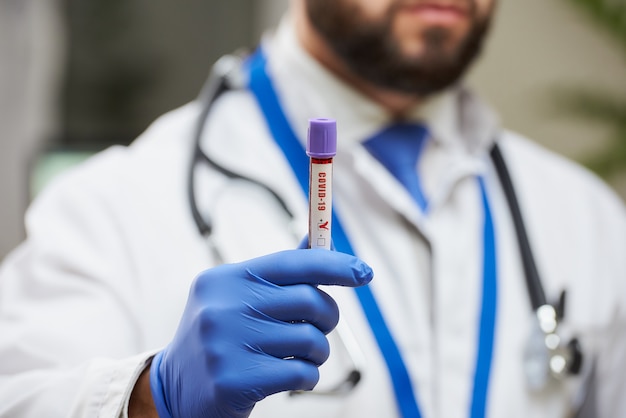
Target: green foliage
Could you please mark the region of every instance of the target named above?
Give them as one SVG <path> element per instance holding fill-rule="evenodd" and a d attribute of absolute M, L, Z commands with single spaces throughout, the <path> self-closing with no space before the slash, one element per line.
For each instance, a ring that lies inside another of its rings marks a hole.
<path fill-rule="evenodd" d="M 600 175 L 607 179 L 625 169 L 626 169 L 626 97 L 618 97 L 618 94 L 594 90 L 591 86 L 587 87 L 576 86 L 558 90 L 556 96 L 556 103 L 563 111 L 588 120 L 603 123 L 611 128 L 612 134 L 610 144 L 603 152 L 591 156 L 582 162 Z M 603 30 L 612 36 L 622 48 L 626 59 L 626 0 L 565 0 L 580 8 Z"/>
<path fill-rule="evenodd" d="M 583 117 L 590 121 L 600 123 L 611 127 L 611 140 L 607 148 L 600 152 L 586 158 L 581 162 L 604 178 L 609 178 L 618 173 L 626 167 L 626 98 L 618 98 L 611 94 L 590 89 L 568 87 L 557 90 L 555 95 L 556 103 L 560 110 L 567 113 Z"/>
<path fill-rule="evenodd" d="M 625 49 L 626 47 L 626 0 L 566 0 L 577 5 L 591 16 L 601 27 L 605 29 L 619 41 Z"/>

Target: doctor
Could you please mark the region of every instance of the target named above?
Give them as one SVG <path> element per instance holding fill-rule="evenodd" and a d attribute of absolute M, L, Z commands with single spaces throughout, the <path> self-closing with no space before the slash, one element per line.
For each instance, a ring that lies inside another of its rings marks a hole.
<path fill-rule="evenodd" d="M 205 118 L 197 101 L 163 116 L 129 147 L 113 147 L 60 178 L 39 197 L 27 214 L 28 239 L 5 260 L 0 277 L 0 416 L 5 417 L 456 417 L 626 417 L 626 218 L 623 205 L 604 185 L 583 169 L 498 126 L 496 115 L 461 83 L 462 76 L 480 50 L 496 0 L 293 0 L 288 15 L 243 69 L 252 88 L 223 93 Z M 334 177 L 337 251 L 296 250 L 307 230 L 307 202 L 301 186 L 301 149 L 310 117 L 337 118 L 339 142 Z M 558 309 L 536 311 L 530 303 L 518 237 L 501 181 L 490 155 L 495 142 L 507 162 L 547 301 Z M 558 353 L 572 341 L 582 354 L 560 375 L 550 370 L 568 355 L 540 360 L 547 347 Z M 202 128 L 197 151 L 203 158 L 194 158 L 194 137 L 200 120 Z M 407 160 L 413 175 L 407 184 L 401 162 Z M 190 201 L 194 202 L 202 223 L 191 217 Z"/>

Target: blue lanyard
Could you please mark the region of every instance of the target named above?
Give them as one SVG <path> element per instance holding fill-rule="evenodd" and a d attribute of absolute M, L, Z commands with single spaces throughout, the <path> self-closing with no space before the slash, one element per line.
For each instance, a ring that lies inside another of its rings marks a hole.
<path fill-rule="evenodd" d="M 482 308 L 480 316 L 479 343 L 470 413 L 470 418 L 483 418 L 485 415 L 494 341 L 497 295 L 495 237 L 491 213 L 483 180 L 479 177 L 479 181 L 484 211 L 484 244 Z M 249 87 L 256 98 L 268 124 L 268 128 L 290 164 L 305 195 L 307 195 L 309 158 L 286 118 L 272 83 L 266 71 L 266 59 L 262 50 L 258 49 L 246 63 L 250 75 Z M 386 323 L 370 287 L 364 286 L 355 290 L 386 363 L 392 382 L 398 408 L 402 418 L 420 418 L 421 414 L 409 374 L 400 352 Z M 337 215 L 333 209 L 332 220 L 333 227 L 332 236 L 336 250 L 353 255 L 354 251 Z"/>

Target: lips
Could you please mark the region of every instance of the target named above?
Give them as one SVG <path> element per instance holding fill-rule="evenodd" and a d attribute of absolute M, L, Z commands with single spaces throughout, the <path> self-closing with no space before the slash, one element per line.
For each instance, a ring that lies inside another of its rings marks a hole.
<path fill-rule="evenodd" d="M 426 0 L 422 1 L 415 1 L 405 3 L 402 8 L 404 12 L 417 16 L 426 23 L 437 23 L 442 24 L 453 23 L 466 18 L 469 14 L 470 6 L 467 1 L 456 2 L 431 0 Z"/>
<path fill-rule="evenodd" d="M 403 3 L 404 7 L 415 9 L 435 9 L 453 11 L 460 13 L 467 13 L 471 7 L 471 1 L 469 0 L 462 1 L 440 0 L 414 0 L 412 1 L 408 0 Z"/>

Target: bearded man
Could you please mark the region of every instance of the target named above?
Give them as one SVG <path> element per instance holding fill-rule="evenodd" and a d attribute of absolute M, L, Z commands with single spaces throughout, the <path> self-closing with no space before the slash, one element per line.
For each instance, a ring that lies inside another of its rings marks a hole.
<path fill-rule="evenodd" d="M 54 182 L 33 205 L 27 216 L 28 239 L 5 260 L 0 279 L 0 417 L 269 417 L 515 417 L 626 416 L 626 220 L 623 203 L 589 172 L 500 127 L 495 113 L 463 84 L 463 76 L 479 54 L 495 8 L 495 0 L 293 0 L 283 21 L 244 62 L 209 84 L 201 99 L 163 116 L 129 147 L 110 148 Z M 306 249 L 308 159 L 304 150 L 311 118 L 333 118 L 337 125 L 337 154 L 333 161 L 333 250 Z M 224 74 L 224 60 L 215 69 Z"/>

